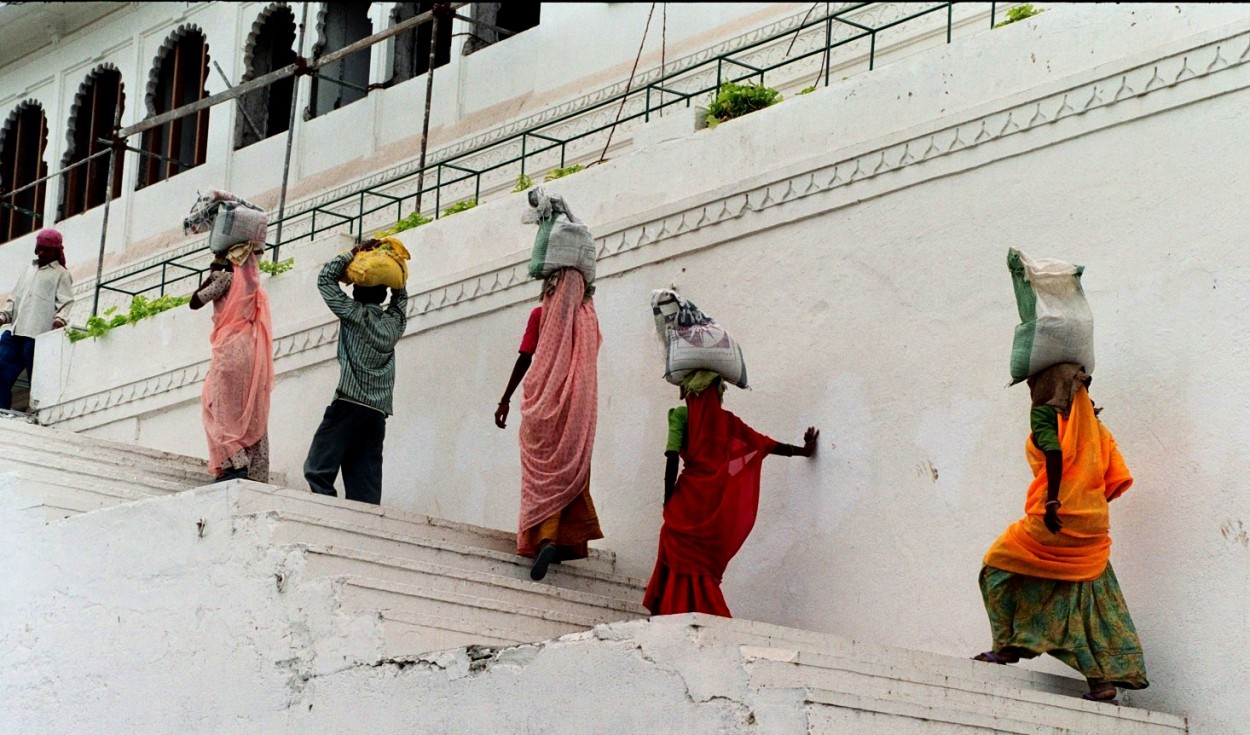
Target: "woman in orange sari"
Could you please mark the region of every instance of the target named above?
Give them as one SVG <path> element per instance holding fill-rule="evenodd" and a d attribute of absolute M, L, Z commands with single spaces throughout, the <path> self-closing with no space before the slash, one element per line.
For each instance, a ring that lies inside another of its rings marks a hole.
<path fill-rule="evenodd" d="M 985 554 L 980 584 L 993 635 L 993 648 L 974 659 L 1003 665 L 1047 653 L 1083 673 L 1089 684 L 1088 700 L 1116 703 L 1117 687 L 1139 690 L 1148 686 L 1141 646 L 1109 559 L 1109 503 L 1127 491 L 1133 481 L 1110 431 L 1098 419 L 1087 389 L 1091 379 L 1080 365 L 1062 363 L 1028 378 L 1032 395 L 1031 434 L 1025 450 L 1034 475 L 1025 504 L 1025 517 L 1008 527 Z"/>
<path fill-rule="evenodd" d="M 663 518 L 656 565 L 642 601 L 654 616 L 694 612 L 732 617 L 720 587 L 727 565 L 744 543 L 754 525 L 758 506 L 760 475 L 764 458 L 769 455 L 811 457 L 815 452 L 819 431 L 812 426 L 805 431 L 803 447 L 779 443 L 757 432 L 722 407 L 724 384 L 719 374 L 698 370 L 681 383 L 680 394 L 687 404 L 670 410 Z M 679 477 L 677 470 L 678 455 L 685 463 Z"/>
<path fill-rule="evenodd" d="M 505 428 L 512 394 L 524 378 L 524 393 L 519 437 L 522 472 L 517 544 L 518 555 L 534 559 L 530 577 L 536 581 L 544 578 L 551 563 L 588 557 L 588 541 L 604 538 L 590 494 L 590 469 L 597 417 L 597 358 L 601 337 L 593 299 L 580 272 L 570 267 L 553 272 L 544 282 L 542 304 L 533 310 L 509 383 L 495 413 L 496 426 Z"/>

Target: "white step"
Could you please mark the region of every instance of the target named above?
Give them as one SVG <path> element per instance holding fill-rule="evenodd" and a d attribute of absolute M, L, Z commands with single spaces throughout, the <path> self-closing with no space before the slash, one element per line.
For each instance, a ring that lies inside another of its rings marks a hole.
<path fill-rule="evenodd" d="M 1015 666 L 995 665 L 964 658 L 858 641 L 835 635 L 802 630 L 742 619 L 723 619 L 697 614 L 671 616 L 674 621 L 686 618 L 699 627 L 699 641 L 710 644 L 751 646 L 792 651 L 798 656 L 824 655 L 850 661 L 871 662 L 894 661 L 897 666 L 970 681 L 1012 686 L 1067 696 L 1077 696 L 1088 690 L 1084 679 L 1029 670 Z"/>
<path fill-rule="evenodd" d="M 25 438 L 32 438 L 47 446 L 72 447 L 78 450 L 77 454 L 90 456 L 97 454 L 116 457 L 124 457 L 133 464 L 140 463 L 167 471 L 181 471 L 207 475 L 205 459 L 162 451 L 139 445 L 103 439 L 33 424 L 18 420 L 0 420 L 0 445 L 21 441 Z"/>
<path fill-rule="evenodd" d="M 239 496 L 240 513 L 268 511 L 289 511 L 296 514 L 315 517 L 329 523 L 340 523 L 353 528 L 377 531 L 409 538 L 418 538 L 494 550 L 515 556 L 516 546 L 515 533 L 466 523 L 451 521 L 393 508 L 384 504 L 380 506 L 317 494 L 305 489 L 254 487 Z M 591 548 L 588 559 L 572 562 L 579 567 L 611 573 L 615 567 L 615 554 L 610 551 Z"/>
<path fill-rule="evenodd" d="M 353 577 L 343 579 L 342 604 L 346 609 L 363 612 L 378 612 L 383 620 L 402 625 L 406 621 L 434 618 L 465 621 L 474 630 L 511 631 L 505 639 L 515 643 L 535 642 L 559 637 L 566 634 L 588 630 L 596 625 L 628 619 L 636 616 L 616 611 L 603 610 L 599 615 L 581 615 L 558 609 L 544 609 L 502 600 L 482 598 L 467 594 L 429 589 L 379 580 Z M 413 633 L 424 624 L 417 623 L 408 625 L 407 649 L 386 651 L 391 655 L 408 655 L 438 650 L 441 638 L 422 638 Z M 488 633 L 484 637 L 493 639 L 501 635 Z M 476 641 L 470 638 L 468 645 Z"/>
<path fill-rule="evenodd" d="M 129 446 L 110 442 L 107 446 L 82 446 L 76 443 L 66 443 L 61 441 L 67 432 L 59 432 L 57 436 L 43 436 L 12 431 L 0 432 L 0 443 L 34 459 L 42 460 L 45 465 L 56 466 L 61 460 L 70 459 L 78 461 L 83 466 L 97 466 L 107 470 L 122 470 L 133 473 L 142 473 L 158 479 L 194 486 L 201 486 L 213 481 L 213 476 L 207 473 L 205 461 L 189 458 L 164 460 L 129 451 Z"/>
<path fill-rule="evenodd" d="M 1006 732 L 1035 733 L 1087 733 L 1091 735 L 1174 735 L 1185 732 L 1185 720 L 1169 715 L 1086 701 L 1078 698 L 919 670 L 906 664 L 906 656 L 869 663 L 813 653 L 742 647 L 743 659 L 748 662 L 751 686 L 758 688 L 805 688 L 845 697 L 866 698 L 874 702 L 874 710 L 881 711 L 886 703 L 897 703 L 925 713 L 919 719 L 932 719 L 935 712 L 976 717 L 992 713 L 998 727 L 1011 726 Z"/>
<path fill-rule="evenodd" d="M 805 696 L 808 713 L 808 730 L 810 735 L 927 735 L 997 735 L 1007 733 L 1013 735 L 1137 735 L 1184 734 L 1185 729 L 1161 729 L 1132 720 L 1124 720 L 1115 715 L 1097 716 L 1092 729 L 1074 729 L 1057 724 L 1039 724 L 1029 721 L 1020 721 L 992 704 L 978 711 L 967 711 L 951 707 L 817 689 L 808 689 Z M 1039 707 L 1037 714 L 1044 717 L 1057 714 L 1052 707 Z"/>
<path fill-rule="evenodd" d="M 382 618 L 383 650 L 392 656 L 403 656 L 470 646 L 485 646 L 506 647 L 530 642 L 530 634 L 491 627 L 462 619 L 441 618 L 433 615 L 386 613 Z"/>
<path fill-rule="evenodd" d="M 516 580 L 527 580 L 532 561 L 514 554 L 448 541 L 354 527 L 337 521 L 288 512 L 274 512 L 269 514 L 276 523 L 270 540 L 274 544 L 303 543 L 357 550 L 396 559 L 454 567 Z M 543 584 L 625 600 L 640 601 L 646 585 L 639 580 L 583 566 L 585 562 L 579 561 L 550 566 Z"/>
<path fill-rule="evenodd" d="M 443 565 L 392 557 L 341 547 L 310 546 L 306 548 L 304 574 L 314 576 L 365 578 L 403 584 L 424 589 L 462 594 L 477 598 L 494 599 L 541 609 L 556 609 L 588 617 L 601 616 L 647 617 L 648 613 L 636 600 L 618 599 L 595 593 L 565 589 L 529 579 L 524 580 L 467 569 L 460 565 Z"/>

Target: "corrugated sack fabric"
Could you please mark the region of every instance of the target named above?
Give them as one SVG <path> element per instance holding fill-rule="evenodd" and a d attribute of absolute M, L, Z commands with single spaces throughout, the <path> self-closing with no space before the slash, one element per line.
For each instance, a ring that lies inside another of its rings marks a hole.
<path fill-rule="evenodd" d="M 195 234 L 210 233 L 209 246 L 214 254 L 222 255 L 236 245 L 249 242 L 264 243 L 267 235 L 268 213 L 261 208 L 226 191 L 211 188 L 207 193 L 201 194 L 183 222 L 184 234 Z"/>
<path fill-rule="evenodd" d="M 1033 259 L 1013 247 L 1008 254 L 1008 267 L 1011 273 L 1021 323 L 1015 329 L 1010 364 L 1012 384 L 1018 383 L 1043 370 L 1059 363 L 1072 363 L 1083 366 L 1091 374 L 1094 368 L 1093 319 L 1081 282 L 1084 267 L 1053 259 Z"/>
<path fill-rule="evenodd" d="M 746 389 L 748 385 L 747 371 L 740 346 L 719 323 L 706 315 L 692 302 L 682 297 L 675 291 L 667 289 L 653 290 L 652 309 L 658 335 L 666 349 L 665 380 L 678 386 L 689 376 L 699 370 L 710 370 L 720 375 L 725 382 Z"/>
<path fill-rule="evenodd" d="M 587 226 L 573 214 L 567 202 L 560 195 L 548 194 L 541 185 L 528 193 L 530 209 L 523 218 L 524 223 L 539 225 L 528 273 L 533 278 L 544 278 L 563 268 L 574 268 L 582 274 L 590 293 L 593 293 L 597 253 L 593 236 Z M 559 219 L 562 214 L 566 219 Z"/>
<path fill-rule="evenodd" d="M 347 266 L 343 274 L 344 280 L 351 284 L 369 287 L 382 285 L 394 289 L 401 289 L 406 287 L 408 276 L 407 262 L 411 256 L 400 240 L 394 237 L 379 238 L 379 245 L 373 249 L 359 252 Z"/>

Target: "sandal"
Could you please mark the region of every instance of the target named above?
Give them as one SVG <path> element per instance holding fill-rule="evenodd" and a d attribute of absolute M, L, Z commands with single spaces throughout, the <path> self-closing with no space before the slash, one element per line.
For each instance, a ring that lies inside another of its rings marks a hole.
<path fill-rule="evenodd" d="M 1018 662 L 1019 658 L 1010 659 L 999 655 L 992 651 L 988 651 L 980 653 L 976 656 L 972 657 L 972 660 L 985 662 L 1002 665 L 1014 664 Z"/>
<path fill-rule="evenodd" d="M 536 581 L 541 580 L 547 575 L 548 567 L 553 561 L 557 554 L 557 546 L 553 543 L 549 542 L 543 544 L 535 558 L 535 561 L 530 573 L 531 579 Z"/>
<path fill-rule="evenodd" d="M 1082 694 L 1082 699 L 1089 701 L 1118 705 L 1117 690 L 1113 684 L 1099 684 L 1091 685 L 1090 691 Z"/>

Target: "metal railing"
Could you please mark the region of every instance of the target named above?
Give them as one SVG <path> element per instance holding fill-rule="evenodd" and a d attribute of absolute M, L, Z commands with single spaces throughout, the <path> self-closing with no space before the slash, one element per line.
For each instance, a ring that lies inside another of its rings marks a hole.
<path fill-rule="evenodd" d="M 867 69 L 873 69 L 882 51 L 877 38 L 886 31 L 943 13 L 946 44 L 951 42 L 954 3 L 934 3 L 912 10 L 916 4 L 870 3 L 852 3 L 832 13 L 804 21 L 799 26 L 721 54 L 535 126 L 387 180 L 292 213 L 269 224 L 284 235 L 265 245 L 276 261 L 282 248 L 330 231 L 343 231 L 361 241 L 365 232 L 401 221 L 421 195 L 432 194 L 433 209 L 423 213 L 439 219 L 444 203 L 480 198 L 484 190 L 497 191 L 526 173 L 567 165 L 571 155 L 586 161 L 600 152 L 591 142 L 606 136 L 612 128 L 648 120 L 674 106 L 690 107 L 695 99 L 717 92 L 725 82 L 765 82 L 768 75 L 788 68 L 792 79 L 815 72 L 810 87 L 830 85 L 835 52 L 857 43 L 867 43 Z M 201 276 L 208 268 L 208 252 L 202 248 L 99 281 L 95 290 L 131 296 L 156 292 L 164 296 L 175 284 Z M 874 23 L 868 18 L 870 6 L 901 7 L 912 12 Z M 996 3 L 991 3 L 991 28 L 996 15 Z M 862 52 L 857 52 L 852 63 L 863 63 Z M 417 188 L 412 184 L 423 179 L 426 185 Z M 789 41 L 785 54 L 777 53 Z M 624 111 L 616 121 L 617 107 Z"/>

